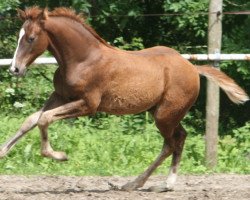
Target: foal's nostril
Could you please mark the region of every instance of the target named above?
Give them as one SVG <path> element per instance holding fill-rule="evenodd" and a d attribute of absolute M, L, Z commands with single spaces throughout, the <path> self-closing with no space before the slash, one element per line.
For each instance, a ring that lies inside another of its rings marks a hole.
<path fill-rule="evenodd" d="M 19 73 L 19 69 L 15 67 L 14 71 L 15 73 Z"/>

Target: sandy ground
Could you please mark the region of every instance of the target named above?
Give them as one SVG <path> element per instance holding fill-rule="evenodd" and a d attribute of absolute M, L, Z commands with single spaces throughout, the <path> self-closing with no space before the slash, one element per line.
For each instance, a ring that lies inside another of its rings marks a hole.
<path fill-rule="evenodd" d="M 166 178 L 163 176 L 152 176 L 145 185 L 144 187 L 137 191 L 129 192 L 111 190 L 109 187 L 108 182 L 115 184 L 121 185 L 136 177 L 77 177 L 55 176 L 14 176 L 0 175 L 0 200 L 69 200 L 97 200 L 138 200 L 142 199 L 155 200 L 173 200 L 177 199 L 184 200 L 209 200 L 213 199 L 218 200 L 245 200 L 250 199 L 250 175 L 229 175 L 221 174 L 223 175 L 181 176 L 178 178 L 175 190 L 170 192 L 158 193 L 146 191 L 148 187 L 161 183 Z"/>

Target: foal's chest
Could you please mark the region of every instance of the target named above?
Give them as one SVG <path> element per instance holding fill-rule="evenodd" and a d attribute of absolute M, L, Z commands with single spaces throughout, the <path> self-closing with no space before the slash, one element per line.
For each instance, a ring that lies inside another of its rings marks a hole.
<path fill-rule="evenodd" d="M 83 94 L 84 84 L 84 80 L 80 80 L 77 76 L 72 78 L 66 77 L 67 76 L 62 76 L 59 71 L 56 71 L 54 77 L 54 86 L 55 90 L 58 94 L 62 96 L 66 99 L 75 99 L 80 98 Z"/>

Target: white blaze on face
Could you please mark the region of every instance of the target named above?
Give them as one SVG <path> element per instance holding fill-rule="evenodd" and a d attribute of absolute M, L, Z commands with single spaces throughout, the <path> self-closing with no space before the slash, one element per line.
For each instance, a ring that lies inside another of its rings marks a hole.
<path fill-rule="evenodd" d="M 12 62 L 11 69 L 13 69 L 13 71 L 16 63 L 16 58 L 20 43 L 20 42 L 22 38 L 25 34 L 25 31 L 23 27 L 20 31 L 19 36 L 17 48 L 16 48 Z"/>

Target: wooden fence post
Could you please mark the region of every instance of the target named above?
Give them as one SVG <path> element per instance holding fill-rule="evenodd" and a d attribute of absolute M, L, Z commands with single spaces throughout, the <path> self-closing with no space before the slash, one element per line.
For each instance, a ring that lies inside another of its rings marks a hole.
<path fill-rule="evenodd" d="M 217 154 L 218 132 L 219 108 L 219 87 L 212 82 L 207 80 L 207 88 L 206 111 L 206 141 L 205 139 L 206 145 L 206 163 L 207 167 L 211 169 L 215 167 L 217 163 Z M 215 53 L 219 55 L 221 48 L 222 26 L 222 0 L 210 0 L 209 7 L 209 14 L 208 37 L 208 53 L 211 54 Z M 214 66 L 219 67 L 218 61 L 215 61 Z"/>

